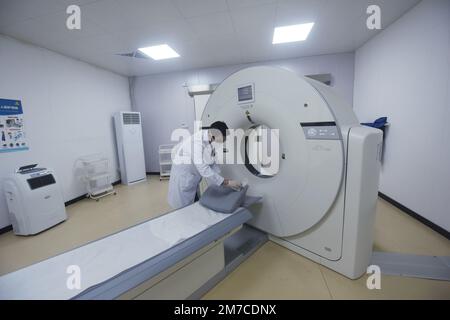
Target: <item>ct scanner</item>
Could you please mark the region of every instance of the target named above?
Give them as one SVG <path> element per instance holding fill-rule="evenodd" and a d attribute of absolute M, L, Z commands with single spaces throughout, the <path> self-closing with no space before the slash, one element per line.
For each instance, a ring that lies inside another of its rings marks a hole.
<path fill-rule="evenodd" d="M 247 139 L 239 146 L 246 156 L 242 164 L 222 165 L 222 172 L 225 177 L 248 181 L 250 198 L 263 200 L 256 203 L 248 202 L 232 214 L 224 214 L 207 209 L 198 203 L 179 209 L 0 277 L 0 299 L 172 299 L 199 298 L 234 269 L 268 239 L 342 274 L 354 280 L 366 272 L 372 253 L 374 216 L 378 189 L 382 140 L 382 132 L 376 129 L 360 126 L 350 106 L 333 93 L 331 88 L 311 79 L 300 77 L 287 70 L 270 67 L 252 67 L 236 72 L 221 83 L 210 97 L 202 116 L 203 126 L 218 120 L 226 122 L 230 128 L 253 129 L 265 128 L 278 129 L 279 147 L 279 169 L 274 171 L 267 169 L 264 164 L 250 163 L 247 158 L 252 149 Z"/>
<path fill-rule="evenodd" d="M 271 176 L 262 176 L 245 166 L 233 165 L 223 165 L 223 176 L 239 180 L 248 180 L 250 194 L 264 197 L 263 204 L 252 209 L 253 217 L 249 224 L 270 234 L 272 240 L 286 247 L 353 279 L 360 277 L 365 272 L 371 258 L 374 217 L 378 189 L 382 143 L 382 131 L 360 125 L 351 107 L 339 98 L 330 87 L 311 79 L 298 76 L 294 73 L 283 69 L 263 66 L 244 69 L 232 75 L 219 85 L 208 101 L 202 117 L 203 125 L 219 120 L 225 121 L 230 128 L 254 128 L 261 125 L 273 129 L 279 129 L 280 163 L 278 174 Z"/>

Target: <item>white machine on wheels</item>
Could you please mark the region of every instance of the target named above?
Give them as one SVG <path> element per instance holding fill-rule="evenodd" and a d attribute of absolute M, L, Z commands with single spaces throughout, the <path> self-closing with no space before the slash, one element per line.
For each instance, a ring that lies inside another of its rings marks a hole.
<path fill-rule="evenodd" d="M 266 173 L 261 165 L 226 165 L 222 169 L 223 175 L 236 180 L 247 180 L 250 186 L 249 194 L 263 197 L 263 203 L 251 210 L 254 216 L 249 224 L 268 233 L 273 241 L 353 279 L 360 277 L 366 270 L 372 255 L 374 219 L 378 190 L 382 137 L 382 131 L 360 125 L 350 105 L 343 102 L 330 87 L 311 79 L 302 77 L 284 69 L 271 67 L 252 67 L 236 72 L 220 84 L 210 98 L 202 116 L 203 126 L 216 121 L 225 121 L 230 128 L 239 129 L 260 128 L 279 129 L 279 171 Z M 249 146 L 243 144 L 241 154 L 248 154 Z"/>
<path fill-rule="evenodd" d="M 67 219 L 63 197 L 53 170 L 45 168 L 38 168 L 36 164 L 19 168 L 16 172 L 4 181 L 4 192 L 6 197 L 9 214 L 13 227 L 14 233 L 20 235 L 33 235 L 45 230 Z"/>

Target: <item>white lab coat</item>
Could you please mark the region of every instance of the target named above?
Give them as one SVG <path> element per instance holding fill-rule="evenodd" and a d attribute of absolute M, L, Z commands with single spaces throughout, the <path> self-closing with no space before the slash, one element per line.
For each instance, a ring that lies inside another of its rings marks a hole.
<path fill-rule="evenodd" d="M 200 184 L 202 177 L 207 179 L 208 184 L 222 185 L 224 179 L 220 174 L 220 168 L 216 163 L 212 145 L 209 142 L 207 130 L 201 130 L 176 146 L 174 152 L 173 161 L 169 183 L 168 200 L 169 205 L 174 209 L 182 208 L 194 202 L 198 186 Z"/>

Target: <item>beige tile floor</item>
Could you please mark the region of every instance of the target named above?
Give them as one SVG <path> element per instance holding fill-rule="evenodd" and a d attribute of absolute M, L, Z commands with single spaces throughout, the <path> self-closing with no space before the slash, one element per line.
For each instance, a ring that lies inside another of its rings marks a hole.
<path fill-rule="evenodd" d="M 366 285 L 366 277 L 353 281 L 269 241 L 231 274 L 205 295 L 204 299 L 436 299 L 450 299 L 450 283 L 448 282 L 389 276 L 382 276 L 381 290 L 367 290 Z M 136 224 L 171 210 L 166 203 L 167 181 L 160 182 L 157 176 L 151 176 L 147 182 L 128 187 L 117 186 L 118 195 L 105 198 L 97 202 L 86 199 L 68 207 L 69 220 L 41 234 L 30 237 L 19 237 L 10 232 L 0 235 L 0 275 L 7 273 Z M 446 239 L 384 201 L 379 199 L 375 232 L 375 250 L 430 255 L 450 255 L 450 241 Z"/>

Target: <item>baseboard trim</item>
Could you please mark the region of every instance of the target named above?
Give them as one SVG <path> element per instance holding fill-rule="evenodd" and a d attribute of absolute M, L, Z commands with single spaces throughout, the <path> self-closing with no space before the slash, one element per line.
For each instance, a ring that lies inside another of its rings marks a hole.
<path fill-rule="evenodd" d="M 379 197 L 401 210 L 410 216 L 414 218 L 430 228 L 434 231 L 440 234 L 450 240 L 450 232 L 441 227 L 427 219 L 393 199 L 386 195 L 380 192 L 379 193 Z"/>
<path fill-rule="evenodd" d="M 87 194 L 83 194 L 85 195 L 82 195 L 76 198 L 70 200 L 66 202 L 65 203 L 65 207 L 66 207 L 73 204 L 86 198 L 87 196 Z"/>
<path fill-rule="evenodd" d="M 87 194 L 85 194 L 70 200 L 64 203 L 66 207 L 84 199 L 87 197 Z M 0 229 L 0 235 L 2 234 L 13 230 L 12 225 L 10 225 Z M 119 180 L 112 183 L 113 186 L 117 185 L 121 183 L 121 182 L 120 178 Z"/>
<path fill-rule="evenodd" d="M 9 225 L 0 229 L 0 235 L 4 233 L 6 233 L 13 230 L 13 229 L 12 225 Z"/>

